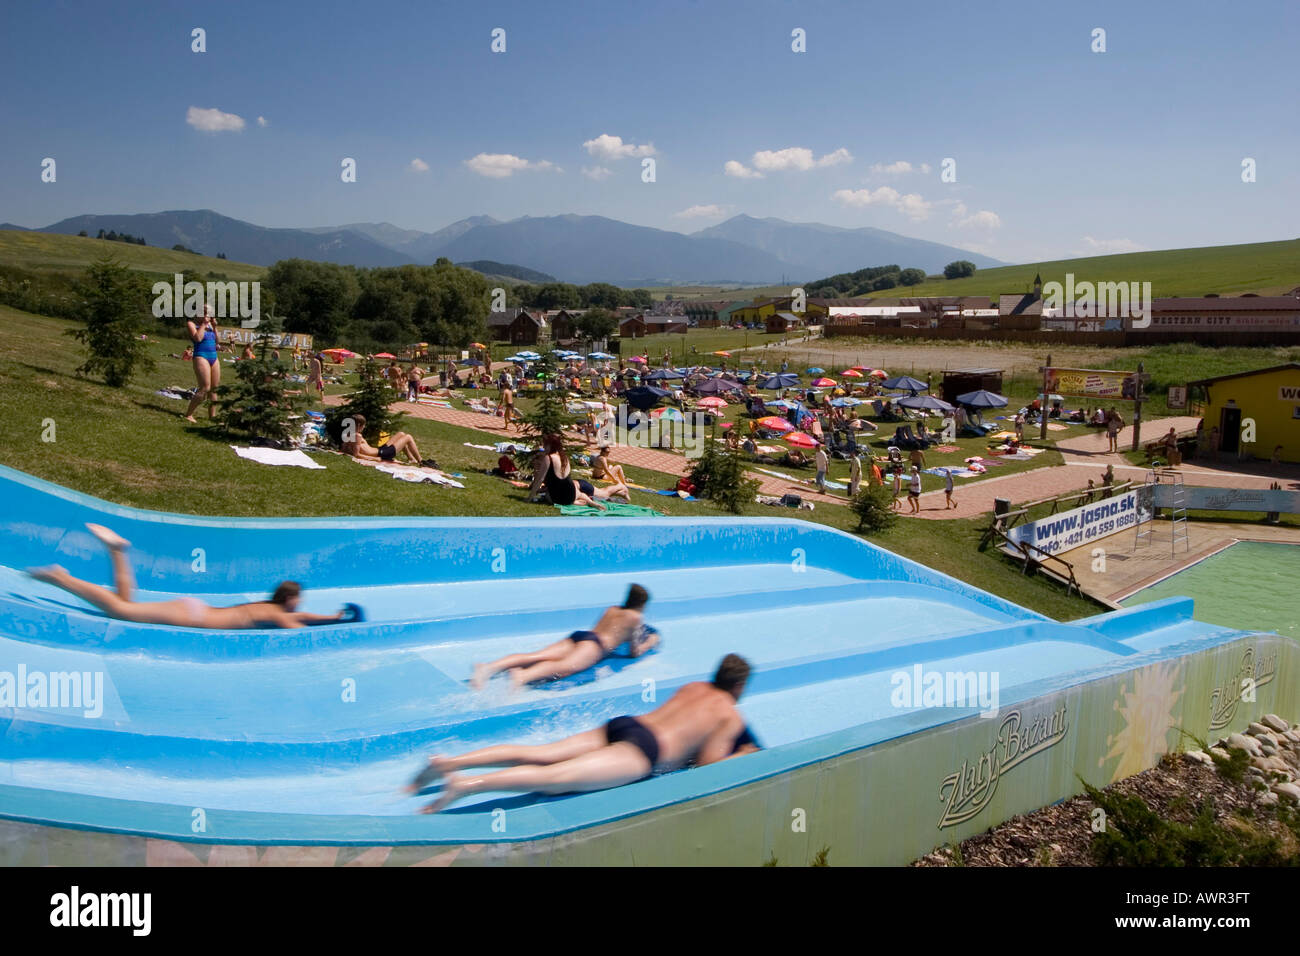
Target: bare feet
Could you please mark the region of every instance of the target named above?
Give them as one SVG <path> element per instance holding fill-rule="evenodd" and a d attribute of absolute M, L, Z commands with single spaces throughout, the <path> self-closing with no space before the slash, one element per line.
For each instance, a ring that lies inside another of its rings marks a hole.
<path fill-rule="evenodd" d="M 442 792 L 436 800 L 421 809 L 420 813 L 431 814 L 439 812 L 461 796 L 460 779 L 454 774 L 448 773 L 445 778 Z"/>
<path fill-rule="evenodd" d="M 191 415 L 184 416 L 184 420 L 191 423 L 197 423 L 196 419 Z"/>
<path fill-rule="evenodd" d="M 102 543 L 111 550 L 123 550 L 130 547 L 130 542 L 108 528 L 98 524 L 88 523 L 84 526 Z"/>
<path fill-rule="evenodd" d="M 474 664 L 473 673 L 470 682 L 470 686 L 475 690 L 481 690 L 491 676 L 490 665 L 484 663 Z"/>
<path fill-rule="evenodd" d="M 405 787 L 406 792 L 415 793 L 429 785 L 443 775 L 443 759 L 439 754 L 429 757 L 426 767 Z"/>
<path fill-rule="evenodd" d="M 62 566 L 56 565 L 32 568 L 27 569 L 26 573 L 35 579 L 44 582 L 54 584 L 58 584 L 68 576 L 68 572 Z"/>

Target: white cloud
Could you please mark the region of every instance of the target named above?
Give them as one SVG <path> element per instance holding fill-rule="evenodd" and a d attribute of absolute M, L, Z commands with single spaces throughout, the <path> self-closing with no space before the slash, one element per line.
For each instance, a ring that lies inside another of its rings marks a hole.
<path fill-rule="evenodd" d="M 408 167 L 411 171 L 419 173 L 427 172 L 430 167 L 425 161 L 417 157 L 412 159 Z"/>
<path fill-rule="evenodd" d="M 725 175 L 737 178 L 763 178 L 761 173 L 747 167 L 743 164 L 734 160 L 728 160 L 724 166 L 724 171 Z"/>
<path fill-rule="evenodd" d="M 548 161 L 532 161 L 510 154 L 493 154 L 481 153 L 463 162 L 475 173 L 490 178 L 506 178 L 519 171 L 534 170 L 563 172 L 560 168 Z"/>
<path fill-rule="evenodd" d="M 920 170 L 922 174 L 930 174 L 932 167 L 927 163 L 922 163 L 920 166 Z"/>
<path fill-rule="evenodd" d="M 1095 239 L 1089 236 L 1083 237 L 1084 249 L 1078 254 L 1105 255 L 1144 251 L 1145 247 L 1134 241 L 1126 238 L 1112 239 Z"/>
<path fill-rule="evenodd" d="M 622 159 L 650 156 L 654 155 L 656 151 L 652 144 L 636 145 L 629 143 L 624 143 L 621 137 L 608 134 L 603 134 L 582 144 L 591 156 L 602 161 L 614 161 Z"/>
<path fill-rule="evenodd" d="M 849 190 L 841 189 L 832 194 L 832 198 L 846 205 L 862 208 L 877 205 L 895 209 L 914 220 L 922 220 L 927 218 L 934 204 L 925 200 L 918 193 L 902 194 L 889 186 L 882 186 L 874 190 L 868 189 Z"/>
<path fill-rule="evenodd" d="M 905 174 L 913 172 L 913 165 L 909 162 L 900 160 L 889 164 L 875 163 L 870 168 L 870 172 L 874 174 L 897 175 Z"/>
<path fill-rule="evenodd" d="M 192 106 L 187 110 L 186 123 L 199 130 L 211 132 L 226 131 L 237 131 L 244 129 L 245 123 L 243 118 L 235 114 L 225 113 L 218 109 L 206 109 Z"/>
<path fill-rule="evenodd" d="M 803 171 L 850 162 L 853 158 L 847 149 L 841 147 L 815 160 L 812 150 L 804 147 L 791 147 L 780 150 L 761 150 L 754 153 L 751 162 L 756 169 L 765 172 L 793 170 Z"/>
<path fill-rule="evenodd" d="M 688 219 L 697 218 L 719 218 L 725 216 L 727 213 L 726 207 L 715 204 L 710 204 L 706 205 L 695 205 L 679 212 L 675 214 L 676 217 Z"/>
<path fill-rule="evenodd" d="M 953 224 L 958 228 L 971 227 L 993 229 L 1000 228 L 1001 224 L 1000 217 L 994 212 L 987 210 L 981 210 L 971 215 L 960 218 Z M 962 214 L 966 208 L 962 205 Z"/>
<path fill-rule="evenodd" d="M 264 128 L 270 125 L 269 121 L 263 116 L 258 116 L 256 121 L 257 121 L 258 126 Z"/>
<path fill-rule="evenodd" d="M 596 181 L 602 181 L 608 178 L 612 174 L 612 170 L 602 166 L 597 166 L 593 167 L 582 167 L 580 171 L 583 176 Z"/>

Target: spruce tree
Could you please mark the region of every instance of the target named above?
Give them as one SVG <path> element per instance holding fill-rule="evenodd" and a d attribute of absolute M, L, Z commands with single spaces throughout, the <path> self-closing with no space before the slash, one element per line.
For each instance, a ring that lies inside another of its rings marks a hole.
<path fill-rule="evenodd" d="M 82 315 L 86 327 L 67 331 L 86 347 L 87 359 L 76 371 L 80 374 L 100 375 L 108 386 L 119 387 L 126 385 L 137 371 L 147 371 L 155 367 L 141 336 L 144 326 L 145 306 L 148 301 L 147 290 L 142 277 L 106 255 L 88 267 L 80 287 L 84 300 Z"/>
<path fill-rule="evenodd" d="M 391 412 L 389 406 L 400 398 L 388 380 L 382 375 L 380 365 L 372 359 L 365 359 L 358 368 L 359 378 L 356 390 L 349 394 L 345 403 L 330 409 L 326 412 L 326 430 L 335 441 L 339 441 L 345 419 L 358 415 L 363 416 L 366 422 L 364 437 L 373 445 L 383 432 L 392 433 L 403 416 L 400 412 Z"/>
<path fill-rule="evenodd" d="M 270 358 L 271 335 L 261 335 L 255 358 L 239 360 L 234 366 L 235 382 L 218 387 L 218 416 L 221 426 L 232 435 L 249 439 L 280 443 L 292 438 L 296 430 L 295 422 L 290 418 L 299 408 L 301 396 L 288 393 L 287 366 Z"/>

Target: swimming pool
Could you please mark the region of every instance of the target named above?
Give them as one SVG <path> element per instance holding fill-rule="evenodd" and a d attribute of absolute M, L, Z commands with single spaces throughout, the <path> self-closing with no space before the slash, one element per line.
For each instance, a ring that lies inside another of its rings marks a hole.
<path fill-rule="evenodd" d="M 1267 630 L 1300 639 L 1300 597 L 1296 594 L 1300 579 L 1300 545 L 1242 540 L 1120 601 L 1126 607 L 1177 595 L 1186 595 L 1195 599 L 1197 619 L 1220 625 Z"/>

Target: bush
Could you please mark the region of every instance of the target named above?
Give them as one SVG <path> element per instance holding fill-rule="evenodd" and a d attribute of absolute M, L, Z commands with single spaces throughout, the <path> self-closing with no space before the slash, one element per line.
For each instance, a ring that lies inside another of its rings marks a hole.
<path fill-rule="evenodd" d="M 348 395 L 347 402 L 326 411 L 326 430 L 333 440 L 340 442 L 344 420 L 360 414 L 367 423 L 363 435 L 369 443 L 375 443 L 383 432 L 391 433 L 402 417 L 401 413 L 391 413 L 388 406 L 399 398 L 392 386 L 380 373 L 380 366 L 372 359 L 366 359 L 359 367 L 359 382 L 356 390 Z"/>
<path fill-rule="evenodd" d="M 542 438 L 547 435 L 563 435 L 564 428 L 572 420 L 567 411 L 566 390 L 559 387 L 543 390 L 532 411 L 522 416 L 524 431 L 534 445 L 540 445 Z M 553 355 L 548 352 L 535 366 L 536 371 L 545 377 L 544 381 L 551 382 L 557 371 L 557 366 Z"/>
<path fill-rule="evenodd" d="M 759 482 L 745 476 L 745 464 L 737 451 L 719 447 L 712 434 L 705 443 L 701 457 L 695 461 L 689 474 L 690 480 L 696 489 L 695 494 L 734 514 L 740 514 L 745 506 L 752 502 L 760 487 Z"/>
<path fill-rule="evenodd" d="M 962 278 L 974 275 L 976 267 L 972 262 L 965 260 L 957 260 L 946 265 L 944 269 L 944 278 L 949 279 Z"/>
<path fill-rule="evenodd" d="M 893 509 L 893 495 L 888 487 L 868 482 L 853 499 L 849 508 L 858 518 L 858 531 L 866 533 L 884 531 L 893 525 L 897 518 L 897 513 Z"/>
<path fill-rule="evenodd" d="M 259 342 L 256 358 L 239 360 L 234 367 L 235 382 L 219 386 L 219 419 L 223 428 L 232 435 L 275 442 L 283 442 L 293 437 L 296 429 L 289 417 L 298 410 L 299 396 L 287 394 L 287 366 L 270 358 L 270 336 L 262 336 Z"/>
<path fill-rule="evenodd" d="M 146 344 L 141 337 L 145 316 L 145 303 L 149 301 L 143 278 L 108 256 L 91 263 L 87 269 L 82 286 L 84 328 L 67 332 L 86 347 L 87 359 L 77 370 L 78 374 L 100 375 L 110 387 L 124 387 L 136 372 L 151 370 L 155 365 L 146 350 Z"/>

